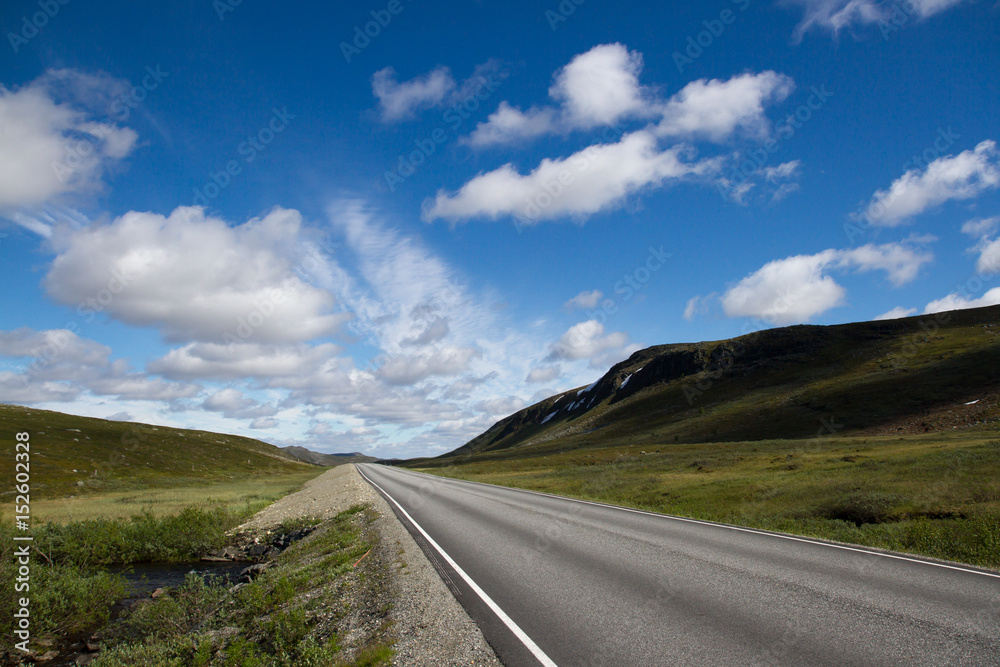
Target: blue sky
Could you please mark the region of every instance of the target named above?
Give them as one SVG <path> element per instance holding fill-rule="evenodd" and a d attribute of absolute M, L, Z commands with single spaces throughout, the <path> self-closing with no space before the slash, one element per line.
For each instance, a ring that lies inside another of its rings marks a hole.
<path fill-rule="evenodd" d="M 1000 83 L 1000 4 L 967 0 L 721 0 L 711 3 L 438 3 L 386 2 L 281 6 L 255 2 L 94 3 L 6 2 L 0 12 L 0 248 L 6 303 L 0 315 L 0 401 L 85 415 L 241 433 L 277 444 L 404 457 L 450 451 L 509 413 L 559 391 L 587 384 L 637 349 L 656 344 L 721 339 L 777 325 L 857 321 L 1000 303 Z"/>

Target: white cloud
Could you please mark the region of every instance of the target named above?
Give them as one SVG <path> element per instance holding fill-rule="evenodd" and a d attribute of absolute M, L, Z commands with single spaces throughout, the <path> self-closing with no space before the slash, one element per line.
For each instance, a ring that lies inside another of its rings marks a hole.
<path fill-rule="evenodd" d="M 795 160 L 783 163 L 775 167 L 765 167 L 764 170 L 765 179 L 773 183 L 779 183 L 796 175 L 801 171 L 801 160 Z"/>
<path fill-rule="evenodd" d="M 981 239 L 987 237 L 1000 228 L 1000 215 L 988 218 L 979 218 L 970 220 L 963 224 L 961 231 L 966 234 Z"/>
<path fill-rule="evenodd" d="M 723 141 L 739 129 L 754 137 L 767 136 L 770 126 L 763 112 L 766 105 L 786 98 L 795 86 L 789 77 L 770 71 L 737 75 L 727 80 L 703 79 L 691 82 L 667 101 L 660 100 L 638 83 L 638 77 L 642 69 L 642 56 L 619 43 L 599 45 L 580 55 L 556 73 L 549 94 L 558 106 L 535 106 L 524 112 L 504 100 L 486 122 L 479 123 L 465 142 L 478 147 L 512 143 L 552 133 L 564 134 L 576 130 L 613 125 L 630 118 L 658 121 L 655 131 L 658 136 Z"/>
<path fill-rule="evenodd" d="M 804 34 L 814 27 L 824 28 L 829 30 L 836 36 L 842 29 L 855 26 L 862 26 L 894 19 L 898 13 L 904 20 L 909 20 L 910 16 L 915 15 L 919 18 L 926 18 L 961 3 L 964 0 L 908 0 L 904 2 L 883 3 L 876 0 L 790 0 L 795 3 L 803 6 L 805 14 L 795 31 L 795 40 L 801 40 Z"/>
<path fill-rule="evenodd" d="M 995 287 L 986 292 L 982 297 L 976 298 L 969 298 L 956 293 L 952 293 L 940 299 L 930 302 L 925 308 L 924 313 L 929 314 L 953 310 L 965 309 L 983 307 L 995 305 L 1000 305 L 1000 287 Z"/>
<path fill-rule="evenodd" d="M 265 379 L 269 378 L 307 376 L 334 363 L 339 347 L 329 343 L 313 346 L 303 345 L 267 345 L 251 343 L 229 344 L 207 343 L 191 343 L 180 348 L 176 348 L 148 365 L 149 370 L 168 378 L 185 380 L 194 379 L 232 380 L 244 378 Z"/>
<path fill-rule="evenodd" d="M 637 131 L 624 135 L 619 142 L 592 146 L 564 159 L 545 159 L 528 175 L 520 175 L 511 164 L 475 177 L 454 193 L 439 191 L 434 199 L 425 201 L 423 217 L 427 222 L 437 219 L 458 220 L 479 217 L 496 218 L 503 215 L 517 215 L 529 222 L 566 216 L 583 216 L 593 214 L 620 204 L 624 198 L 647 187 L 657 186 L 689 176 L 707 174 L 718 170 L 718 160 L 683 161 L 684 148 L 677 147 L 661 150 L 652 134 L 647 131 Z"/>
<path fill-rule="evenodd" d="M 480 356 L 482 352 L 470 347 L 461 347 L 447 346 L 440 349 L 429 350 L 415 355 L 402 355 L 390 357 L 378 370 L 378 375 L 391 385 L 412 385 L 432 376 L 450 376 L 459 375 L 466 371 L 471 360 Z"/>
<path fill-rule="evenodd" d="M 87 383 L 87 387 L 93 394 L 115 396 L 120 400 L 170 401 L 182 398 L 190 398 L 201 392 L 201 386 L 194 384 L 169 382 L 159 378 L 152 378 L 140 373 L 132 373 L 124 375 L 113 375 L 96 379 Z"/>
<path fill-rule="evenodd" d="M 932 207 L 950 200 L 963 200 L 975 197 L 987 190 L 1000 186 L 1000 161 L 995 141 L 985 139 L 972 150 L 967 150 L 957 155 L 941 157 L 928 164 L 925 170 L 911 169 L 893 183 L 888 190 L 879 190 L 873 196 L 863 216 L 874 225 L 890 227 L 897 226 L 909 218 L 919 214 Z"/>
<path fill-rule="evenodd" d="M 873 321 L 893 320 L 908 317 L 916 313 L 918 309 L 912 308 L 907 308 L 899 306 L 873 318 Z"/>
<path fill-rule="evenodd" d="M 555 109 L 547 108 L 532 108 L 525 112 L 513 107 L 507 101 L 502 101 L 495 112 L 489 115 L 487 121 L 478 123 L 476 129 L 462 142 L 479 147 L 497 144 L 505 144 L 534 138 L 557 130 Z"/>
<path fill-rule="evenodd" d="M 36 331 L 26 328 L 21 328 L 13 331 L 0 331 L 0 356 L 29 359 L 23 373 L 6 375 L 6 389 L 21 397 L 15 402 L 30 402 L 74 400 L 84 391 L 103 396 L 114 396 L 121 400 L 166 401 L 192 397 L 201 391 L 200 385 L 171 382 L 142 373 L 129 372 L 127 360 L 110 361 L 111 349 L 94 341 L 81 338 L 67 329 Z"/>
<path fill-rule="evenodd" d="M 350 315 L 332 312 L 335 300 L 331 294 L 306 283 L 294 274 L 301 218 L 297 211 L 277 208 L 265 216 L 235 227 L 205 215 L 201 208 L 179 207 L 169 217 L 148 213 L 130 212 L 108 224 L 90 226 L 54 239 L 58 253 L 44 282 L 48 292 L 56 301 L 78 307 L 79 314 L 92 318 L 100 311 L 130 325 L 157 327 L 169 341 L 211 341 L 248 340 L 264 343 L 305 341 L 336 334 Z"/>
<path fill-rule="evenodd" d="M 978 239 L 979 243 L 970 250 L 980 253 L 976 266 L 977 272 L 981 274 L 989 274 L 1000 273 L 1000 238 L 990 238 L 1000 227 L 1000 216 L 970 220 L 962 225 L 962 232 Z"/>
<path fill-rule="evenodd" d="M 828 250 L 812 255 L 800 255 L 772 261 L 746 277 L 721 296 L 721 303 L 725 314 L 730 317 L 757 317 L 777 326 L 806 321 L 843 303 L 847 291 L 826 272 L 835 269 L 863 271 L 884 270 L 893 286 L 900 286 L 914 279 L 922 265 L 933 260 L 933 255 L 899 244 L 889 244 L 874 246 L 870 244 L 849 250 Z"/>
<path fill-rule="evenodd" d="M 525 407 L 524 399 L 514 396 L 512 397 L 499 398 L 481 402 L 477 405 L 475 409 L 491 417 L 505 417 Z"/>
<path fill-rule="evenodd" d="M 561 368 L 556 364 L 551 366 L 543 366 L 531 369 L 525 379 L 525 382 L 535 384 L 549 382 L 561 376 L 562 372 Z"/>
<path fill-rule="evenodd" d="M 373 92 L 378 99 L 383 121 L 394 121 L 414 116 L 414 111 L 438 106 L 457 86 L 448 67 L 439 67 L 426 74 L 403 83 L 397 82 L 395 70 L 390 66 L 376 72 L 372 78 Z"/>
<path fill-rule="evenodd" d="M 115 125 L 97 118 L 91 108 L 100 106 L 108 98 L 108 88 L 118 84 L 109 78 L 83 74 L 72 70 L 49 70 L 45 75 L 17 90 L 9 90 L 0 85 L 0 140 L 0 212 L 9 213 L 20 207 L 44 204 L 62 195 L 93 192 L 100 189 L 106 169 L 129 154 L 135 146 L 138 136 L 132 129 Z"/>
<path fill-rule="evenodd" d="M 764 113 L 765 104 L 784 100 L 794 88 L 794 82 L 787 76 L 771 71 L 756 74 L 748 73 L 732 77 L 727 81 L 700 79 L 688 84 L 665 104 L 662 111 L 663 117 L 655 131 L 661 136 L 673 136 L 687 138 L 701 137 L 720 142 L 738 130 L 742 130 L 754 137 L 765 137 L 769 132 L 769 123 Z"/>
<path fill-rule="evenodd" d="M 984 241 L 976 247 L 980 254 L 977 260 L 976 269 L 979 274 L 995 274 L 1000 273 L 1000 238 L 987 241 Z"/>
<path fill-rule="evenodd" d="M 201 405 L 203 409 L 214 412 L 221 412 L 226 418 L 245 419 L 264 418 L 272 416 L 277 413 L 277 409 L 274 405 L 263 404 L 252 398 L 245 396 L 241 390 L 230 387 L 219 390 L 208 396 Z"/>
<path fill-rule="evenodd" d="M 638 82 L 638 76 L 642 68 L 642 55 L 635 51 L 629 52 L 625 46 L 619 43 L 597 45 L 585 53 L 576 56 L 563 69 L 556 73 L 554 83 L 549 92 L 551 97 L 562 102 L 566 122 L 572 126 L 586 129 L 598 126 L 609 125 L 626 116 L 647 113 L 648 107 L 642 89 Z"/>
<path fill-rule="evenodd" d="M 251 423 L 250 428 L 255 429 L 269 429 L 277 427 L 278 423 L 277 419 L 261 417 L 253 420 Z"/>
<path fill-rule="evenodd" d="M 487 85 L 491 90 L 497 81 L 505 76 L 500 70 L 500 62 L 491 60 L 476 67 L 472 75 L 460 84 L 456 83 L 448 67 L 440 66 L 429 72 L 404 82 L 398 82 L 394 68 L 386 67 L 372 75 L 372 90 L 379 103 L 382 121 L 393 122 L 415 117 L 417 111 L 463 103 L 477 93 L 481 95 L 480 89 Z"/>
<path fill-rule="evenodd" d="M 554 74 L 554 81 L 548 92 L 551 99 L 557 103 L 558 107 L 533 107 L 524 112 L 503 101 L 485 123 L 481 122 L 464 142 L 478 147 L 496 144 L 511 143 L 551 133 L 564 133 L 577 129 L 589 129 L 600 126 L 607 126 L 629 117 L 644 117 L 655 115 L 657 109 L 637 80 L 642 68 L 642 55 L 635 51 L 630 52 L 623 44 L 611 43 L 596 46 L 584 53 L 577 55 L 564 67 Z"/>
<path fill-rule="evenodd" d="M 565 303 L 564 307 L 569 310 L 582 309 L 593 309 L 604 295 L 600 290 L 593 290 L 591 291 L 585 291 L 581 292 Z"/>
<path fill-rule="evenodd" d="M 585 359 L 590 360 L 593 366 L 597 366 L 606 359 L 608 353 L 616 353 L 624 349 L 628 342 L 628 335 L 623 332 L 615 332 L 605 335 L 604 325 L 595 320 L 588 320 L 573 326 L 563 334 L 557 342 L 552 345 L 548 360 L 566 360 L 570 361 Z"/>

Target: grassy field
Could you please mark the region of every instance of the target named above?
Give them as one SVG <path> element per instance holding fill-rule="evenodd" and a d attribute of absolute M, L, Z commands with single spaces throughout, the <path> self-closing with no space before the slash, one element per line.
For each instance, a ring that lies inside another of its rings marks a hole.
<path fill-rule="evenodd" d="M 16 432 L 30 433 L 32 500 L 77 497 L 106 492 L 148 491 L 152 489 L 181 488 L 218 482 L 268 481 L 291 474 L 319 474 L 323 469 L 290 458 L 275 446 L 249 438 L 208 432 L 96 419 L 9 405 L 0 405 L 0 441 L 5 443 L 0 504 L 13 501 L 14 445 Z"/>
<path fill-rule="evenodd" d="M 116 519 L 127 518 L 139 512 L 147 512 L 157 516 L 176 514 L 191 506 L 224 506 L 234 508 L 248 507 L 255 512 L 287 494 L 297 490 L 306 482 L 322 473 L 325 469 L 311 466 L 307 469 L 267 475 L 245 475 L 239 480 L 195 483 L 188 486 L 177 486 L 175 479 L 170 486 L 148 488 L 142 491 L 94 491 L 85 494 L 49 499 L 34 500 L 30 506 L 34 522 L 68 522 L 95 519 Z M 0 508 L 0 517 L 5 523 L 13 519 L 13 505 L 5 502 Z"/>
<path fill-rule="evenodd" d="M 565 451 L 556 440 L 519 454 L 515 451 L 487 452 L 471 457 L 423 461 L 418 469 L 435 474 L 600 501 L 670 514 L 805 535 L 913 553 L 1000 569 L 1000 437 L 996 432 L 965 432 L 897 437 L 826 437 L 806 439 L 683 444 L 666 443 L 584 448 Z"/>

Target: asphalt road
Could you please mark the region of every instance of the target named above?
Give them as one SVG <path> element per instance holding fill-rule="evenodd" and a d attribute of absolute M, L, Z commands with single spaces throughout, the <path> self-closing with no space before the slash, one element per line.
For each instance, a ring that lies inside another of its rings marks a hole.
<path fill-rule="evenodd" d="M 935 665 L 1000 665 L 1000 576 L 985 571 L 767 533 L 647 513 L 501 487 L 441 478 L 367 463 L 357 468 L 390 502 L 506 665 L 660 666 L 665 665 Z"/>

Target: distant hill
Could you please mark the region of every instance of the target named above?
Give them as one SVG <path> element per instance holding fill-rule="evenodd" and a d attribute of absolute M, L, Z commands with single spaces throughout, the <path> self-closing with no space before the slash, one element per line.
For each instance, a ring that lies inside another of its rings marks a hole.
<path fill-rule="evenodd" d="M 266 475 L 308 470 L 306 464 L 275 446 L 246 437 L 76 416 L 45 410 L 0 404 L 0 438 L 7 443 L 14 443 L 16 432 L 27 431 L 30 435 L 30 472 L 33 497 L 53 497 L 92 490 L 140 489 L 152 486 L 168 486 L 203 481 L 215 481 L 251 475 Z M 8 464 L 1 477 L 8 482 L 0 491 L 0 501 L 12 499 L 14 446 L 6 448 Z"/>
<path fill-rule="evenodd" d="M 591 385 L 556 395 L 509 416 L 444 458 L 517 450 L 519 454 L 621 444 L 752 440 L 855 433 L 890 434 L 961 428 L 1000 429 L 1000 306 L 900 319 L 829 326 L 795 326 L 764 330 L 725 341 L 662 345 L 636 352 Z"/>
<path fill-rule="evenodd" d="M 282 447 L 282 451 L 291 456 L 305 462 L 321 466 L 327 466 L 331 467 L 347 463 L 367 463 L 376 461 L 377 459 L 359 452 L 327 454 L 316 452 L 303 447 L 294 446 Z"/>

